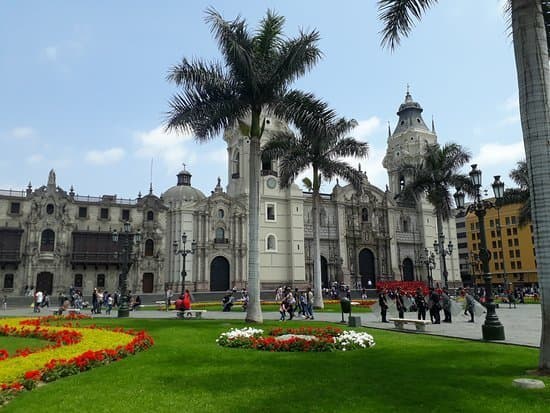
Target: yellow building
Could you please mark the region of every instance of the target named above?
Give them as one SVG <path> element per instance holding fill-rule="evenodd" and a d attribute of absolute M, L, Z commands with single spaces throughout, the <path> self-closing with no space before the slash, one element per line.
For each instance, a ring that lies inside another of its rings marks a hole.
<path fill-rule="evenodd" d="M 485 218 L 485 228 L 487 245 L 491 258 L 489 262 L 489 266 L 493 284 L 498 285 L 528 286 L 538 282 L 536 259 L 532 229 L 532 225 L 528 224 L 522 227 L 519 226 L 519 215 L 522 204 L 511 204 L 496 208 L 488 208 Z M 482 267 L 479 259 L 480 239 L 478 218 L 473 212 L 466 217 L 466 227 L 468 247 L 470 258 L 470 265 L 476 284 L 483 284 Z"/>

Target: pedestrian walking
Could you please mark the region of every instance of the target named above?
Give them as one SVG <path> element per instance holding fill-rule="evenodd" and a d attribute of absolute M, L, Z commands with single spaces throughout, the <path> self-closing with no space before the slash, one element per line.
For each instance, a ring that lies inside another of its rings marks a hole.
<path fill-rule="evenodd" d="M 388 322 L 386 318 L 387 314 L 388 305 L 386 296 L 385 292 L 386 291 L 381 289 L 380 291 L 379 289 L 379 303 L 381 314 L 381 318 L 383 323 L 387 323 Z"/>

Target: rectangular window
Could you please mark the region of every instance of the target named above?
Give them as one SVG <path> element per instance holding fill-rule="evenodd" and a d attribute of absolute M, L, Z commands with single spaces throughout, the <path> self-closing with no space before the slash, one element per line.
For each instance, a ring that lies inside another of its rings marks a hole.
<path fill-rule="evenodd" d="M 503 257 L 503 253 L 501 250 L 499 253 L 499 257 L 502 261 Z"/>
<path fill-rule="evenodd" d="M 130 210 L 128 209 L 123 209 L 122 212 L 122 220 L 125 221 L 129 221 L 130 219 Z"/>
<path fill-rule="evenodd" d="M 81 218 L 87 218 L 87 207 L 79 207 L 78 213 L 78 217 Z"/>
<path fill-rule="evenodd" d="M 493 248 L 497 248 L 497 242 L 496 241 L 492 241 L 492 246 Z"/>
<path fill-rule="evenodd" d="M 511 225 L 510 224 L 510 217 L 506 217 L 505 220 L 506 227 L 507 226 Z"/>
<path fill-rule="evenodd" d="M 493 252 L 493 260 L 497 260 L 498 258 L 498 252 Z M 495 263 L 495 268 L 497 265 L 497 263 Z"/>
<path fill-rule="evenodd" d="M 468 244 L 466 243 L 458 243 L 458 248 L 460 249 L 469 247 L 468 246 Z"/>
<path fill-rule="evenodd" d="M 512 247 L 513 246 L 513 242 L 512 239 L 508 239 L 508 247 Z"/>
<path fill-rule="evenodd" d="M 489 227 L 492 228 L 494 227 L 494 220 L 491 219 L 489 222 Z"/>
<path fill-rule="evenodd" d="M 507 228 L 506 232 L 507 230 L 507 235 L 509 236 L 513 235 L 512 234 L 511 228 Z"/>
<path fill-rule="evenodd" d="M 509 252 L 509 256 L 510 258 L 514 258 L 514 250 L 510 250 Z"/>
<path fill-rule="evenodd" d="M 475 223 L 471 223 L 471 231 L 474 231 L 475 229 Z"/>
<path fill-rule="evenodd" d="M 466 225 L 465 222 L 457 222 L 456 224 L 456 228 L 465 228 Z"/>
<path fill-rule="evenodd" d="M 516 216 L 512 216 L 511 218 L 511 222 L 514 226 L 516 223 Z"/>
<path fill-rule="evenodd" d="M 513 227 L 515 228 L 512 228 L 512 233 L 513 235 L 517 235 L 518 231 L 517 233 L 517 227 Z"/>
<path fill-rule="evenodd" d="M 521 261 L 517 261 L 517 269 L 522 269 L 522 265 Z"/>
<path fill-rule="evenodd" d="M 276 221 L 276 205 L 273 203 L 266 203 L 266 220 L 269 221 Z"/>
<path fill-rule="evenodd" d="M 515 261 L 511 261 L 511 269 L 514 269 L 515 271 L 516 267 L 516 263 Z"/>
<path fill-rule="evenodd" d="M 476 235 L 477 234 L 473 233 L 471 235 L 472 240 L 475 240 L 476 239 Z"/>
<path fill-rule="evenodd" d="M 498 248 L 502 249 L 502 243 L 499 239 L 498 244 Z"/>
<path fill-rule="evenodd" d="M 516 251 L 515 249 L 516 257 L 516 258 L 520 258 L 520 251 L 518 248 Z"/>
<path fill-rule="evenodd" d="M 519 246 L 519 240 L 520 239 L 516 238 L 514 240 L 514 246 Z"/>
<path fill-rule="evenodd" d="M 75 274 L 74 279 L 74 287 L 78 288 L 82 288 L 83 286 L 83 275 L 81 274 Z"/>
<path fill-rule="evenodd" d="M 109 209 L 107 208 L 101 208 L 100 211 L 100 219 L 108 219 L 109 217 Z"/>
<path fill-rule="evenodd" d="M 12 273 L 8 274 L 5 274 L 4 279 L 3 289 L 6 290 L 12 290 L 14 287 L 14 274 L 10 274 Z"/>
<path fill-rule="evenodd" d="M 105 286 L 105 275 L 103 274 L 98 274 L 97 277 L 96 287 L 100 288 L 104 288 Z"/>
<path fill-rule="evenodd" d="M 13 214 L 20 214 L 20 203 L 18 202 L 11 202 L 10 207 L 10 213 Z"/>
<path fill-rule="evenodd" d="M 492 230 L 491 233 L 491 237 L 494 238 L 496 237 L 496 234 L 494 230 Z"/>

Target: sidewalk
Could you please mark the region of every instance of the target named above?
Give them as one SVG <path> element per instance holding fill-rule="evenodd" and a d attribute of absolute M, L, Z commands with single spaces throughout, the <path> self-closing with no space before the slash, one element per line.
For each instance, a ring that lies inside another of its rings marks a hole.
<path fill-rule="evenodd" d="M 524 304 L 511 309 L 505 306 L 497 309 L 497 315 L 505 330 L 505 340 L 498 343 L 514 344 L 535 347 L 540 347 L 541 329 L 541 305 L 529 304 Z M 485 315 L 476 318 L 475 323 L 468 323 L 466 317 L 460 315 L 454 317 L 453 322 L 427 326 L 426 331 L 418 334 L 424 334 L 453 337 L 482 341 L 481 327 L 485 319 Z M 354 313 L 353 316 L 360 316 L 364 327 L 376 329 L 396 330 L 393 323 L 381 323 L 379 314 L 376 310 L 372 313 Z M 210 311 L 203 313 L 203 319 L 227 319 L 244 320 L 245 312 L 235 310 L 230 312 Z M 175 318 L 175 312 L 171 311 L 167 312 L 158 310 L 150 311 L 144 311 L 130 312 L 130 318 Z M 31 308 L 18 308 L 12 309 L 8 308 L 8 311 L 0 310 L 0 317 L 7 316 L 37 316 Z M 341 313 L 315 313 L 315 321 L 324 321 L 337 323 L 341 321 Z M 263 312 L 264 320 L 279 320 L 279 312 Z M 93 316 L 99 318 L 116 318 L 117 311 L 113 310 L 111 316 L 103 314 Z M 412 333 L 416 333 L 415 326 L 406 325 L 405 330 Z M 39 316 L 51 315 L 52 311 L 43 308 Z M 405 318 L 416 318 L 416 313 L 405 313 Z M 86 310 L 84 314 L 91 315 Z M 347 314 L 344 318 L 347 322 Z"/>

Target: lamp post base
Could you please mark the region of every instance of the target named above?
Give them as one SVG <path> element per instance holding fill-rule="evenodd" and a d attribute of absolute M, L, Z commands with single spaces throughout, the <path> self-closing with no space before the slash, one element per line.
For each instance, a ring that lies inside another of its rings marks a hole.
<path fill-rule="evenodd" d="M 487 310 L 487 314 L 485 322 L 482 326 L 482 334 L 483 340 L 491 341 L 494 340 L 505 340 L 505 336 L 504 327 L 499 321 L 495 311 L 495 303 L 491 302 L 487 304 L 486 308 Z"/>
<path fill-rule="evenodd" d="M 125 318 L 129 317 L 129 309 L 125 309 L 119 308 L 118 311 L 118 318 Z"/>

